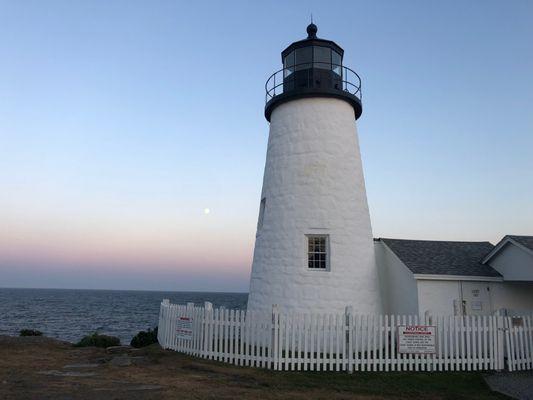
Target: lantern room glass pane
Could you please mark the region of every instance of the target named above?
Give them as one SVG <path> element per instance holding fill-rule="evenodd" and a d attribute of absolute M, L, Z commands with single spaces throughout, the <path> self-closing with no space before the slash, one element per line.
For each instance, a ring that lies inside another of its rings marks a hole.
<path fill-rule="evenodd" d="M 317 68 L 331 70 L 331 49 L 326 47 L 318 46 L 314 46 L 314 68 Z"/>
<path fill-rule="evenodd" d="M 334 51 L 332 51 L 332 58 L 333 70 L 337 75 L 342 76 L 342 67 L 341 69 L 342 60 L 340 54 Z"/>
<path fill-rule="evenodd" d="M 294 51 L 293 51 L 286 56 L 284 60 L 284 77 L 286 77 L 290 75 L 294 72 Z"/>
<path fill-rule="evenodd" d="M 300 48 L 295 50 L 295 54 L 294 67 L 295 71 L 303 70 L 311 68 L 312 56 L 312 47 L 306 47 Z"/>

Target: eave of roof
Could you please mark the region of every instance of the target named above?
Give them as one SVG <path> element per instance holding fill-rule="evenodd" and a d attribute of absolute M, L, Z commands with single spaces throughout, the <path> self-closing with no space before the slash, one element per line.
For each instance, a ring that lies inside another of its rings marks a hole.
<path fill-rule="evenodd" d="M 477 281 L 500 282 L 504 281 L 503 277 L 493 276 L 479 276 L 457 275 L 435 274 L 413 274 L 414 280 L 444 280 Z"/>

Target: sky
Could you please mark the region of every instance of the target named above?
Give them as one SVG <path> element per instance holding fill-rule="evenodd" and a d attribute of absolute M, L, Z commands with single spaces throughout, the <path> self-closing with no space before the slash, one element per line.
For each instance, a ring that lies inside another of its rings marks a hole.
<path fill-rule="evenodd" d="M 344 63 L 362 76 L 363 110 L 358 129 L 374 237 L 486 241 L 496 242 L 506 234 L 533 234 L 533 1 L 260 1 L 8 1 L 0 1 L 0 287 L 100 288 L 113 289 L 247 291 L 250 273 L 269 126 L 264 117 L 264 84 L 269 75 L 281 67 L 280 52 L 293 41 L 303 39 L 312 12 L 320 37 L 336 41 L 345 51 Z"/>

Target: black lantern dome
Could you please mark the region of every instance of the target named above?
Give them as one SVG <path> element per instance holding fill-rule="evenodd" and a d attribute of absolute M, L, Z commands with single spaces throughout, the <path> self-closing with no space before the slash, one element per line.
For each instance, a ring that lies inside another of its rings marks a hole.
<path fill-rule="evenodd" d="M 307 97 L 334 97 L 348 101 L 354 109 L 355 119 L 359 118 L 362 112 L 361 95 L 361 80 L 357 73 L 342 65 L 344 50 L 333 41 L 317 38 L 318 27 L 312 23 L 307 28 L 308 38 L 290 44 L 281 54 L 283 68 L 272 75 L 266 82 L 266 97 L 265 116 L 268 121 L 274 108 L 286 101 Z"/>

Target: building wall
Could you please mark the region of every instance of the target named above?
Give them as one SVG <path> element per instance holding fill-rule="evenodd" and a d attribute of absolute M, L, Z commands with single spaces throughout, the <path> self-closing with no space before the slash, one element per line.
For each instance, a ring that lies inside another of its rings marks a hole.
<path fill-rule="evenodd" d="M 533 310 L 533 282 L 490 282 L 470 281 L 418 280 L 418 295 L 420 315 L 423 316 L 426 311 L 433 315 L 453 315 L 461 312 L 461 303 L 463 300 L 467 301 L 466 308 L 467 314 L 491 314 L 501 309 L 506 309 L 518 311 L 529 310 Z M 489 287 L 488 302 L 485 302 L 485 298 L 481 296 L 478 300 L 483 300 L 483 309 L 478 312 L 474 311 L 469 303 L 474 300 L 466 291 L 476 288 L 482 291 Z M 457 300 L 457 310 L 454 309 L 454 300 Z M 463 291 L 461 286 L 464 286 Z"/>
<path fill-rule="evenodd" d="M 508 243 L 487 263 L 503 275 L 505 281 L 533 281 L 533 255 L 511 243 Z"/>
<path fill-rule="evenodd" d="M 308 98 L 290 101 L 275 108 L 272 113 L 261 199 L 265 199 L 263 215 L 257 229 L 248 304 L 248 309 L 269 311 L 275 303 L 284 311 L 309 312 L 343 312 L 346 306 L 352 306 L 358 313 L 379 313 L 381 309 L 373 242 L 354 113 L 353 108 L 343 100 L 331 98 Z M 312 270 L 307 267 L 307 234 L 329 234 L 330 252 L 330 271 Z"/>
<path fill-rule="evenodd" d="M 375 241 L 375 251 L 380 280 L 380 289 L 384 304 L 384 312 L 388 314 L 401 314 L 412 315 L 417 314 L 422 318 L 426 312 L 432 315 L 460 315 L 463 309 L 463 300 L 465 301 L 464 308 L 467 314 L 490 314 L 501 309 L 506 309 L 518 312 L 522 311 L 533 310 L 533 282 L 495 282 L 477 281 L 414 279 L 412 273 L 382 241 Z M 512 277 L 517 280 L 533 269 L 527 253 L 513 245 L 509 245 L 493 262 L 501 268 L 497 269 L 507 278 Z M 478 309 L 472 306 L 474 302 L 482 302 L 482 306 Z M 471 295 L 475 289 L 479 292 L 478 297 Z"/>
<path fill-rule="evenodd" d="M 444 280 L 417 280 L 417 287 L 419 306 L 419 312 L 421 317 L 427 312 L 432 315 L 454 315 L 454 301 L 461 301 L 461 290 L 460 281 Z"/>
<path fill-rule="evenodd" d="M 376 260 L 379 272 L 381 288 L 381 292 L 384 304 L 384 313 L 389 314 L 414 315 L 418 314 L 418 295 L 416 282 L 411 272 L 389 248 L 382 241 L 375 241 L 375 248 Z"/>
<path fill-rule="evenodd" d="M 491 295 L 492 307 L 494 311 L 502 309 L 507 309 L 519 311 L 526 310 L 533 310 L 533 282 L 502 282 L 500 283 L 491 283 Z"/>

